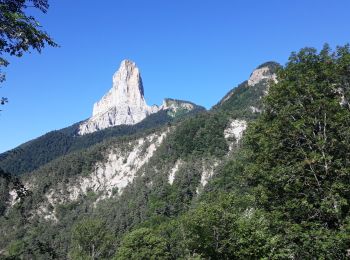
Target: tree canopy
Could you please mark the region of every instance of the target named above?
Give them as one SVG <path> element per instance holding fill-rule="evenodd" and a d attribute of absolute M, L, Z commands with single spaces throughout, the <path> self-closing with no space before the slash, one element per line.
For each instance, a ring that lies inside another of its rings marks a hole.
<path fill-rule="evenodd" d="M 345 233 L 349 229 L 350 197 L 350 170 L 349 165 L 350 145 L 350 109 L 348 101 L 350 97 L 350 52 L 349 45 L 338 47 L 333 53 L 326 44 L 319 54 L 314 48 L 304 48 L 300 52 L 292 54 L 285 68 L 278 73 L 279 82 L 271 87 L 265 102 L 265 111 L 259 119 L 253 123 L 247 133 L 245 141 L 246 163 L 243 172 L 243 177 L 247 186 L 255 196 L 257 205 L 276 217 L 278 224 L 276 232 L 282 234 L 295 259 L 321 257 L 337 259 L 344 257 L 350 239 L 350 235 Z"/>
<path fill-rule="evenodd" d="M 57 45 L 54 41 L 42 28 L 41 24 L 32 15 L 28 15 L 26 11 L 29 8 L 33 8 L 39 10 L 44 13 L 46 13 L 49 7 L 48 0 L 0 0 L 0 83 L 5 80 L 5 75 L 1 68 L 10 65 L 5 55 L 20 57 L 25 53 L 30 51 L 32 49 L 41 52 L 45 45 L 56 47 Z M 0 101 L 2 105 L 8 101 L 3 96 Z"/>
<path fill-rule="evenodd" d="M 70 255 L 71 259 L 92 259 L 90 260 L 99 259 L 109 259 L 114 248 L 114 238 L 112 234 L 107 230 L 105 225 L 101 220 L 97 219 L 84 219 L 76 224 L 73 228 L 72 233 L 72 239 Z"/>

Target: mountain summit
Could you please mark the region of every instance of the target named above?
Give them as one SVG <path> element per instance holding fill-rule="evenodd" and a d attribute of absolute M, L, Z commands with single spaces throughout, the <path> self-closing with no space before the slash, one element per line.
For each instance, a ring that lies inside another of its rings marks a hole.
<path fill-rule="evenodd" d="M 268 81 L 272 80 L 273 82 L 277 82 L 277 78 L 276 71 L 282 66 L 276 62 L 270 61 L 262 64 L 253 71 L 248 80 L 248 86 L 254 86 L 264 80 Z"/>
<path fill-rule="evenodd" d="M 166 98 L 160 106 L 147 106 L 144 96 L 144 90 L 139 70 L 134 62 L 127 60 L 122 61 L 119 69 L 113 76 L 113 83 L 112 87 L 99 101 L 94 104 L 92 115 L 89 119 L 76 123 L 68 127 L 50 132 L 4 153 L 0 154 L 0 168 L 8 172 L 13 172 L 19 175 L 37 169 L 41 166 L 59 157 L 75 151 L 88 148 L 107 139 L 137 134 L 166 125 L 175 120 L 182 120 L 183 118 L 190 117 L 198 113 L 205 111 L 205 108 L 188 101 Z"/>
<path fill-rule="evenodd" d="M 95 132 L 100 130 L 119 125 L 135 125 L 150 115 L 164 110 L 168 111 L 168 116 L 173 117 L 198 109 L 205 109 L 190 102 L 173 99 L 165 99 L 161 106 L 154 105 L 150 106 L 147 105 L 144 97 L 144 90 L 140 73 L 138 68 L 135 63 L 129 60 L 123 60 L 118 70 L 113 76 L 113 86 L 102 98 L 102 99 L 94 104 L 92 117 L 85 121 L 79 125 L 78 134 L 83 135 Z"/>
<path fill-rule="evenodd" d="M 148 106 L 144 98 L 144 92 L 141 75 L 138 68 L 134 62 L 127 60 L 121 62 L 119 70 L 113 75 L 113 85 L 109 92 L 102 97 L 102 99 L 94 104 L 92 117 L 79 126 L 79 134 L 82 135 L 113 126 L 120 125 L 132 125 L 141 121 L 149 115 L 158 111 L 160 109 L 156 106 Z"/>

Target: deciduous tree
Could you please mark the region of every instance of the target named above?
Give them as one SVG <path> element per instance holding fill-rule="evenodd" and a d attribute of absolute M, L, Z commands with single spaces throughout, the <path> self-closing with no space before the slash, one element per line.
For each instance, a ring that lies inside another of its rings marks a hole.
<path fill-rule="evenodd" d="M 293 246 L 293 258 L 300 259 L 321 258 L 328 258 L 339 259 L 345 256 L 350 240 L 350 236 L 343 233 L 347 226 L 350 211 L 350 166 L 349 162 L 350 148 L 350 111 L 348 102 L 350 90 L 350 53 L 349 46 L 339 47 L 333 53 L 327 44 L 319 54 L 314 48 L 304 48 L 300 52 L 292 54 L 285 68 L 279 72 L 278 77 L 279 82 L 271 87 L 265 103 L 265 111 L 247 132 L 245 143 L 246 147 L 246 165 L 244 171 L 244 177 L 248 186 L 254 193 L 257 205 L 280 219 L 279 231 Z"/>
<path fill-rule="evenodd" d="M 43 30 L 40 24 L 33 16 L 28 14 L 27 9 L 32 8 L 37 9 L 44 13 L 47 12 L 49 5 L 47 0 L 0 0 L 0 83 L 5 80 L 5 75 L 1 68 L 10 65 L 5 55 L 20 57 L 25 53 L 34 50 L 38 51 L 40 53 L 43 48 L 47 45 L 53 46 L 57 46 L 53 39 Z M 7 98 L 1 97 L 0 104 L 2 105 L 7 102 Z"/>

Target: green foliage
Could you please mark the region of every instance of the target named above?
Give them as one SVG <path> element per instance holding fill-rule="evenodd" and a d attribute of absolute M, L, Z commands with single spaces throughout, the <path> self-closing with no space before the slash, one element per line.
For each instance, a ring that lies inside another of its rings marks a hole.
<path fill-rule="evenodd" d="M 227 94 L 225 98 L 218 104 L 213 108 L 228 114 L 232 117 L 235 118 L 235 117 L 249 119 L 247 120 L 258 118 L 256 117 L 260 114 L 252 112 L 251 107 L 255 107 L 261 110 L 262 108 L 262 103 L 260 99 L 264 94 L 264 91 L 266 91 L 268 82 L 264 80 L 253 87 L 249 87 L 247 81 L 243 82 Z"/>
<path fill-rule="evenodd" d="M 222 114 L 218 113 L 213 114 L 209 113 L 203 113 L 187 120 L 181 124 L 179 124 L 172 136 L 171 143 L 168 148 L 169 150 L 173 150 L 175 154 L 185 157 L 192 154 L 199 156 L 205 154 L 220 156 L 224 155 L 229 150 L 223 133 L 228 121 L 227 117 Z"/>
<path fill-rule="evenodd" d="M 248 120 L 256 119 L 259 115 L 259 113 L 254 113 L 252 110 L 252 106 L 262 111 L 263 107 L 261 97 L 264 96 L 264 92 L 267 90 L 268 83 L 265 79 L 253 87 L 249 87 L 247 81 L 240 84 L 235 88 L 228 93 L 218 104 L 213 107 L 213 109 L 221 112 L 226 114 L 232 118 L 242 118 Z"/>
<path fill-rule="evenodd" d="M 33 4 L 35 8 L 40 10 L 45 13 L 48 8 L 48 4 L 47 0 L 39 0 L 21 1 L 17 0 L 13 1 L 5 0 L 0 1 L 0 13 L 2 28 L 1 26 L 0 50 L 1 56 L 4 53 L 8 53 L 15 56 L 20 57 L 31 48 L 41 52 L 42 48 L 47 44 L 53 46 L 57 46 L 57 44 L 50 38 L 46 32 L 40 30 L 40 24 L 33 16 L 29 16 L 25 14 L 24 10 L 27 9 L 29 4 Z"/>
<path fill-rule="evenodd" d="M 19 258 L 22 254 L 23 256 L 24 250 L 24 242 L 20 240 L 14 240 L 16 241 L 12 241 L 8 248 L 8 252 L 9 258 Z"/>
<path fill-rule="evenodd" d="M 268 257 L 273 247 L 277 245 L 278 238 L 273 236 L 269 229 L 270 225 L 268 217 L 262 211 L 255 209 L 251 197 L 241 197 L 234 194 L 219 196 L 211 203 L 201 203 L 197 208 L 186 213 L 181 224 L 183 229 L 185 242 L 186 246 L 190 252 L 195 252 L 205 259 L 256 259 Z"/>
<path fill-rule="evenodd" d="M 226 114 L 231 118 L 241 118 L 248 120 L 252 120 L 257 118 L 261 114 L 252 110 L 254 108 L 262 111 L 263 109 L 262 97 L 265 96 L 271 82 L 266 79 L 262 79 L 262 80 L 252 87 L 248 85 L 248 81 L 245 81 L 227 93 L 221 101 L 213 107 L 213 111 L 219 111 Z M 281 69 L 281 67 L 278 63 L 269 61 L 261 65 L 256 69 L 264 67 L 269 67 L 269 73 L 275 73 Z"/>
<path fill-rule="evenodd" d="M 5 75 L 2 71 L 1 68 L 9 65 L 9 63 L 4 56 L 7 54 L 12 56 L 21 57 L 25 52 L 29 52 L 32 48 L 40 53 L 46 44 L 57 48 L 57 45 L 45 31 L 41 30 L 41 27 L 38 21 L 32 16 L 25 13 L 26 9 L 30 6 L 35 8 L 45 13 L 49 6 L 47 0 L 0 0 L 0 25 L 1 23 L 0 31 L 0 83 L 5 80 Z M 0 104 L 3 105 L 7 102 L 7 98 L 1 97 Z"/>
<path fill-rule="evenodd" d="M 280 221 L 277 232 L 284 235 L 291 245 L 294 258 L 302 258 L 307 259 L 320 257 L 337 259 L 345 257 L 347 248 L 345 244 L 350 242 L 350 235 L 344 236 L 343 229 L 350 210 L 350 198 L 349 194 L 350 172 L 348 160 L 350 152 L 350 113 L 348 104 L 350 80 L 350 55 L 349 46 L 340 47 L 332 53 L 327 45 L 321 52 L 317 53 L 315 49 L 309 48 L 302 49 L 299 53 L 292 54 L 286 67 L 278 73 L 279 82 L 270 88 L 270 92 L 265 102 L 266 111 L 252 126 L 247 132 L 245 140 L 245 162 L 243 179 L 246 185 L 255 196 L 258 206 L 278 217 Z"/>
<path fill-rule="evenodd" d="M 260 198 L 262 204 L 269 208 L 288 207 L 290 211 L 290 217 L 296 221 L 310 217 L 315 220 L 325 221 L 329 226 L 333 227 L 337 225 L 338 220 L 348 213 L 349 209 L 346 202 L 349 197 L 344 185 L 348 180 L 347 157 L 350 151 L 349 143 L 350 135 L 349 129 L 350 119 L 349 108 L 339 105 L 342 96 L 337 92 L 339 87 L 344 89 L 340 91 L 349 92 L 346 88 L 349 82 L 348 68 L 350 64 L 350 55 L 347 47 L 338 49 L 337 53 L 329 54 L 327 48 L 318 55 L 314 49 L 303 49 L 300 53 L 292 55 L 287 66 L 279 76 L 280 82 L 272 88 L 266 102 L 266 113 L 254 124 L 246 138 L 246 144 L 250 149 L 253 163 L 247 167 L 248 181 L 258 188 L 259 185 L 263 186 Z M 302 211 L 296 210 L 294 201 L 303 201 Z M 267 201 L 270 196 L 274 196 L 272 201 Z"/>
<path fill-rule="evenodd" d="M 139 123 L 134 125 L 122 125 L 102 130 L 89 134 L 81 136 L 77 136 L 77 134 L 79 123 L 73 125 L 69 127 L 56 131 L 50 132 L 38 138 L 24 144 L 14 149 L 0 155 L 0 167 L 9 172 L 15 175 L 19 175 L 33 171 L 53 160 L 61 156 L 66 155 L 72 152 L 86 149 L 111 138 L 134 135 L 154 130 L 167 124 L 187 117 L 202 111 L 201 107 L 196 106 L 194 110 L 177 118 L 173 118 L 167 115 L 167 111 L 159 111 L 158 113 L 152 114 Z"/>
<path fill-rule="evenodd" d="M 0 216 L 2 216 L 4 214 L 7 207 L 7 205 L 9 197 L 9 186 L 11 178 L 12 177 L 8 174 L 2 171 L 0 167 Z"/>
<path fill-rule="evenodd" d="M 200 162 L 199 164 L 193 156 L 187 160 L 187 164 L 183 168 L 178 170 L 177 175 L 171 187 L 168 192 L 166 200 L 168 208 L 170 205 L 169 211 L 169 215 L 178 215 L 183 212 L 187 211 L 190 207 L 197 194 L 197 189 L 199 185 L 202 172 L 202 167 Z M 164 201 L 164 197 L 161 201 Z M 149 209 L 152 209 L 151 205 Z M 156 208 L 159 210 L 160 207 Z"/>
<path fill-rule="evenodd" d="M 77 201 L 56 206 L 55 215 L 58 220 L 57 224 L 51 223 L 52 227 L 48 232 L 47 243 L 54 249 L 54 253 L 58 256 L 67 256 L 70 242 L 69 232 L 74 224 L 85 216 L 92 216 L 106 223 L 106 228 L 116 235 L 118 242 L 125 233 L 143 226 L 154 228 L 161 224 L 159 231 L 167 242 L 168 251 L 173 259 L 196 259 L 200 257 L 196 252 L 190 252 L 185 246 L 181 229 L 167 225 L 169 218 L 174 218 L 184 213 L 193 206 L 198 196 L 197 191 L 199 185 L 203 167 L 203 161 L 207 160 L 211 161 L 215 158 L 223 158 L 229 149 L 223 134 L 229 120 L 229 115 L 220 111 L 215 111 L 208 113 L 187 113 L 188 119 L 183 116 L 176 117 L 168 126 L 171 131 L 152 157 L 149 163 L 140 170 L 140 176 L 124 190 L 121 196 L 102 201 L 93 206 L 96 201 L 98 194 L 81 195 Z M 13 209 L 9 214 L 19 214 L 13 218 L 20 222 L 14 224 L 15 228 L 8 232 L 5 239 L 0 240 L 6 247 L 6 238 L 28 237 L 28 233 L 32 232 L 33 224 L 21 226 L 20 221 L 24 221 L 41 203 L 46 203 L 45 194 L 53 188 L 59 186 L 63 195 L 67 195 L 66 184 L 72 180 L 90 173 L 94 164 L 98 161 L 103 160 L 103 153 L 109 147 L 123 147 L 129 142 L 143 135 L 138 134 L 130 137 L 108 138 L 114 136 L 131 134 L 135 131 L 146 135 L 155 131 L 151 129 L 144 132 L 147 127 L 163 125 L 169 118 L 166 111 L 149 117 L 140 124 L 131 127 L 119 126 L 80 137 L 75 136 L 77 125 L 54 132 L 50 138 L 56 147 L 61 147 L 60 137 L 54 142 L 56 136 L 68 137 L 69 145 L 67 155 L 52 159 L 56 156 L 53 152 L 48 152 L 44 139 L 40 138 L 20 147 L 24 150 L 3 155 L 3 159 L 0 164 L 10 167 L 18 167 L 30 157 L 36 154 L 39 159 L 41 153 L 46 156 L 54 155 L 50 162 L 31 173 L 20 177 L 31 182 L 35 181 L 35 188 L 32 195 L 26 197 L 18 208 L 18 212 Z M 169 171 L 177 160 L 181 160 L 182 164 L 172 185 L 168 184 L 168 177 Z M 31 255 L 32 243 L 26 243 L 22 255 Z M 42 235 L 34 232 L 35 236 L 30 239 L 44 241 Z M 193 140 L 183 141 L 182 137 L 193 133 Z M 38 217 L 36 221 L 38 226 L 46 226 L 45 222 Z M 32 165 L 34 169 L 46 161 L 39 160 Z M 4 219 L 0 226 L 6 226 L 10 223 Z"/>
<path fill-rule="evenodd" d="M 0 227 L 5 236 L 0 241 L 0 248 L 5 248 L 9 256 L 33 259 L 67 258 L 69 248 L 69 256 L 74 259 L 111 258 L 112 254 L 117 259 L 331 259 L 346 259 L 350 241 L 350 179 L 349 175 L 350 135 L 350 107 L 348 103 L 350 96 L 350 52 L 348 46 L 339 47 L 334 53 L 327 46 L 319 53 L 309 47 L 293 55 L 284 69 L 273 63 L 263 64 L 278 69 L 278 83 L 270 85 L 269 94 L 264 100 L 264 110 L 257 120 L 250 123 L 241 148 L 227 154 L 228 148 L 223 133 L 229 121 L 237 115 L 252 121 L 256 115 L 249 112 L 249 106 L 256 103 L 266 89 L 268 82 L 263 82 L 254 89 L 248 88 L 245 83 L 216 108 L 208 113 L 201 113 L 154 132 L 158 134 L 165 129 L 169 130 L 168 135 L 146 165 L 141 167 L 132 183 L 123 190 L 123 194 L 97 202 L 99 194 L 90 191 L 73 202 L 60 205 L 54 209 L 58 223 L 47 222 L 32 214 L 52 187 L 62 185 L 62 194 L 66 184 L 78 177 L 89 174 L 97 161 L 103 161 L 105 151 L 114 147 L 127 150 L 130 144 L 142 135 L 114 138 L 56 159 L 33 173 L 21 177 L 23 181 L 30 180 L 36 184 L 32 194 L 25 195 L 18 204 L 0 218 Z M 203 164 L 206 160 L 210 162 L 221 160 L 222 166 L 202 193 L 197 192 L 203 171 Z M 0 183 L 1 192 L 7 197 L 12 182 L 4 178 Z M 177 162 L 182 162 L 171 185 L 168 181 L 169 173 Z M 146 151 L 151 143 L 145 142 L 141 152 Z M 65 134 L 71 134 L 72 129 L 65 129 Z"/>
<path fill-rule="evenodd" d="M 121 252 L 127 252 L 127 257 L 134 259 L 148 259 L 139 257 L 139 254 L 144 254 L 144 248 L 150 247 L 143 245 L 143 240 L 139 241 L 143 235 L 144 230 L 151 233 L 164 243 L 163 250 L 173 259 L 268 259 L 272 254 L 275 249 L 280 247 L 283 242 L 278 235 L 273 234 L 271 230 L 271 217 L 266 212 L 254 208 L 254 201 L 252 196 L 241 196 L 233 193 L 231 194 L 216 194 L 211 201 L 202 202 L 193 209 L 191 209 L 183 215 L 173 219 L 162 219 L 142 224 L 145 226 L 128 233 L 125 237 L 133 237 L 132 242 L 129 242 L 132 246 L 127 250 L 122 247 L 118 249 L 118 257 Z M 282 250 L 278 253 L 281 258 L 286 258 L 289 253 Z"/>
<path fill-rule="evenodd" d="M 4 167 L 3 168 L 10 172 L 18 174 L 33 170 L 39 165 L 45 164 L 61 155 L 66 154 L 70 146 L 72 145 L 73 139 L 70 137 L 57 131 L 52 132 L 48 133 L 38 139 L 25 144 L 18 148 L 7 153 L 2 155 L 3 159 L 0 164 Z"/>
<path fill-rule="evenodd" d="M 166 240 L 156 234 L 153 230 L 145 228 L 140 228 L 133 231 L 126 235 L 123 239 L 119 248 L 115 259 L 120 260 L 130 260 L 128 259 L 142 260 L 151 259 L 149 260 L 164 259 L 170 259 L 170 255 L 168 251 L 167 246 Z"/>
<path fill-rule="evenodd" d="M 269 69 L 272 73 L 276 73 L 278 70 L 282 68 L 282 66 L 278 63 L 273 61 L 269 61 L 267 62 L 266 62 L 258 66 L 257 69 L 264 68 L 264 67 L 268 67 Z"/>
<path fill-rule="evenodd" d="M 331 54 L 327 47 L 318 54 L 312 49 L 305 49 L 297 54 L 293 54 L 285 69 L 279 71 L 279 83 L 271 87 L 265 105 L 266 112 L 249 129 L 244 142 L 245 147 L 234 160 L 228 162 L 210 187 L 214 192 L 236 190 L 231 196 L 204 196 L 203 202 L 174 221 L 160 223 L 150 222 L 168 242 L 171 255 L 176 259 L 196 257 L 207 259 L 284 259 L 288 258 L 307 259 L 319 258 L 324 259 L 342 259 L 346 257 L 350 239 L 349 232 L 349 172 L 347 159 L 349 154 L 349 108 L 348 103 L 349 69 L 350 65 L 349 50 L 347 46 Z M 191 141 L 202 126 L 199 121 L 192 120 L 187 125 L 179 126 L 179 138 L 172 139 L 172 148 L 176 151 L 180 151 L 181 156 L 200 153 L 192 151 L 201 151 Z M 192 137 L 181 142 L 180 135 Z M 159 200 L 154 207 L 163 207 Z M 252 194 L 247 196 L 236 196 L 243 193 Z"/>
<path fill-rule="evenodd" d="M 69 254 L 71 259 L 110 259 L 111 256 L 114 250 L 114 238 L 112 234 L 107 230 L 105 224 L 101 221 L 97 219 L 84 219 L 76 224 L 73 228 L 72 233 L 72 237 L 71 250 Z"/>

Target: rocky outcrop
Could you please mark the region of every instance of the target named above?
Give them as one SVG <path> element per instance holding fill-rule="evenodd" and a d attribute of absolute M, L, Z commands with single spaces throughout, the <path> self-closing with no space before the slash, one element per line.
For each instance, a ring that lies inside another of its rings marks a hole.
<path fill-rule="evenodd" d="M 195 109 L 195 108 L 200 109 L 205 109 L 202 107 L 200 107 L 190 102 L 179 100 L 167 98 L 165 99 L 164 99 L 163 103 L 160 107 L 160 110 L 166 110 L 168 111 L 168 115 L 172 117 L 176 117 L 177 116 L 191 111 Z"/>
<path fill-rule="evenodd" d="M 179 167 L 180 167 L 182 163 L 181 160 L 178 160 L 175 164 L 173 168 L 170 171 L 170 173 L 168 177 L 168 182 L 171 186 L 173 184 L 177 171 L 178 173 Z"/>
<path fill-rule="evenodd" d="M 257 84 L 263 80 L 269 80 L 267 81 L 273 80 L 271 81 L 277 82 L 275 72 L 268 66 L 262 66 L 253 71 L 253 72 L 248 80 L 248 86 L 253 86 Z"/>
<path fill-rule="evenodd" d="M 37 209 L 33 214 L 52 221 L 57 222 L 56 213 L 57 206 L 79 200 L 90 192 L 98 195 L 98 201 L 113 197 L 120 196 L 126 187 L 133 182 L 136 177 L 141 175 L 140 169 L 148 163 L 169 132 L 168 129 L 164 131 L 150 134 L 117 146 L 112 146 L 104 153 L 104 159 L 95 164 L 92 171 L 87 175 L 74 176 L 63 183 L 59 183 L 45 194 L 46 200 Z"/>
<path fill-rule="evenodd" d="M 119 70 L 113 75 L 113 86 L 107 94 L 103 96 L 101 100 L 94 104 L 92 117 L 79 126 L 79 134 L 82 135 L 118 125 L 132 125 L 142 121 L 145 117 L 160 110 L 157 106 L 148 106 L 144 98 L 144 91 L 141 76 L 139 70 L 134 62 L 125 59 L 121 64 Z"/>
<path fill-rule="evenodd" d="M 165 99 L 160 107 L 156 105 L 150 106 L 147 105 L 144 97 L 144 90 L 141 76 L 139 70 L 134 62 L 125 59 L 121 64 L 119 70 L 113 75 L 113 86 L 106 95 L 103 96 L 101 100 L 94 104 L 92 117 L 84 122 L 79 127 L 78 134 L 83 135 L 107 128 L 119 125 L 133 125 L 140 122 L 148 116 L 161 110 L 167 110 L 169 116 L 174 117 L 180 114 L 189 112 L 196 108 L 205 109 L 190 102 L 172 99 Z"/>
<path fill-rule="evenodd" d="M 105 161 L 97 163 L 93 172 L 89 176 L 80 178 L 76 185 L 69 187 L 69 201 L 77 200 L 82 194 L 86 194 L 88 190 L 93 191 L 100 194 L 100 199 L 111 197 L 113 194 L 118 195 L 122 194 L 123 190 L 128 184 L 132 183 L 140 168 L 148 162 L 156 150 L 162 143 L 168 132 L 161 132 L 163 133 L 154 134 L 141 138 L 129 144 L 130 148 L 124 151 L 117 147 L 111 150 L 106 156 Z"/>
<path fill-rule="evenodd" d="M 243 120 L 236 119 L 232 121 L 231 122 L 224 132 L 224 135 L 227 140 L 235 140 L 236 144 L 238 144 L 242 137 L 245 130 L 246 130 L 247 126 L 247 121 Z M 232 150 L 234 146 L 234 144 L 235 143 L 231 142 L 229 144 L 229 150 Z"/>
<path fill-rule="evenodd" d="M 253 113 L 260 113 L 261 109 L 260 105 L 255 103 L 262 103 L 258 100 L 246 100 L 247 97 L 251 95 L 257 95 L 257 94 L 261 97 L 267 95 L 270 84 L 271 81 L 277 83 L 277 77 L 276 73 L 281 66 L 281 65 L 276 62 L 270 61 L 259 65 L 250 75 L 249 79 L 243 82 L 236 87 L 229 91 L 213 108 L 216 109 L 222 106 L 227 102 L 234 106 L 238 106 L 241 110 L 245 103 L 248 105 L 248 109 Z"/>

